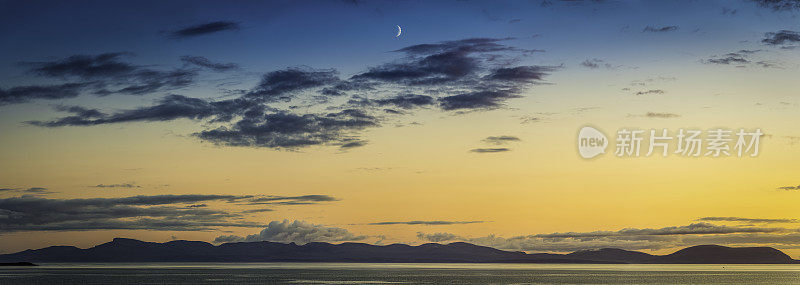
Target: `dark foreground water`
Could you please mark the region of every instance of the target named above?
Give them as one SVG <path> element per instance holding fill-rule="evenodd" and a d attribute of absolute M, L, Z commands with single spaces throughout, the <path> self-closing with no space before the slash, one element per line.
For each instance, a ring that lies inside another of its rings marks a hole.
<path fill-rule="evenodd" d="M 44 264 L 38 267 L 14 268 L 0 266 L 0 284 L 621 284 L 800 284 L 800 265 L 570 265 L 548 264 L 397 264 L 297 263 L 241 263 L 229 264 L 207 263 L 141 263 L 137 264 Z"/>

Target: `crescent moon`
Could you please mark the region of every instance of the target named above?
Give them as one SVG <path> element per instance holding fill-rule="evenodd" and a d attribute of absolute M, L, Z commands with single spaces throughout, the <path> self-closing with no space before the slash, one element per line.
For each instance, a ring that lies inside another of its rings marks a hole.
<path fill-rule="evenodd" d="M 398 31 L 396 37 L 399 37 L 401 35 L 402 31 L 401 27 L 398 25 L 397 24 L 397 29 Z"/>

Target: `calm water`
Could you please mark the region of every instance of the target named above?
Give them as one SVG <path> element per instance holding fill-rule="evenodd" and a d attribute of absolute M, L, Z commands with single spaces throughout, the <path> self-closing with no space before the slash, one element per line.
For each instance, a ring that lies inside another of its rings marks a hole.
<path fill-rule="evenodd" d="M 573 265 L 551 264 L 358 264 L 336 263 L 240 263 L 230 264 L 208 263 L 141 263 L 137 264 L 44 264 L 38 267 L 22 268 L 0 268 L 0 284 L 616 284 L 620 283 L 631 284 L 800 284 L 800 265 Z"/>

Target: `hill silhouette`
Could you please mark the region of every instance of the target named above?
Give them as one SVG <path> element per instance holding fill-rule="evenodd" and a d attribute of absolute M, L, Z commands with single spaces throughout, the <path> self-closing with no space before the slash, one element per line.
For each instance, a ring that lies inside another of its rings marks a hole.
<path fill-rule="evenodd" d="M 386 262 L 409 263 L 570 263 L 679 263 L 683 264 L 698 263 L 717 264 L 728 263 L 779 264 L 798 263 L 777 249 L 766 247 L 735 248 L 713 245 L 694 246 L 666 255 L 653 255 L 641 252 L 610 248 L 579 251 L 567 254 L 529 253 L 502 250 L 461 242 L 446 244 L 430 243 L 414 246 L 402 244 L 376 245 L 361 243 L 347 243 L 335 244 L 316 242 L 304 244 L 269 242 L 239 242 L 216 245 L 199 241 L 172 241 L 163 243 L 147 242 L 124 238 L 116 238 L 109 242 L 85 249 L 69 246 L 55 246 L 0 255 L 0 262 Z"/>

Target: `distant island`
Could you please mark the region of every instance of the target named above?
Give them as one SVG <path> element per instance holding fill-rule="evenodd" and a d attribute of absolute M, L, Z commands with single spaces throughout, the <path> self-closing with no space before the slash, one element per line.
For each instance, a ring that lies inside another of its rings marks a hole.
<path fill-rule="evenodd" d="M 461 242 L 447 244 L 429 243 L 416 246 L 402 244 L 376 245 L 361 243 L 347 243 L 335 244 L 316 242 L 304 244 L 269 242 L 239 242 L 216 245 L 199 241 L 172 241 L 163 243 L 147 242 L 124 238 L 116 238 L 109 242 L 86 249 L 69 246 L 55 246 L 34 250 L 27 250 L 10 254 L 0 255 L 0 262 L 8 263 L 29 262 L 223 262 L 343 262 L 374 263 L 594 263 L 623 264 L 627 263 L 644 264 L 789 264 L 800 263 L 779 250 L 769 247 L 742 247 L 738 248 L 715 245 L 702 245 L 685 248 L 666 255 L 653 255 L 641 252 L 610 248 L 578 251 L 569 254 L 529 253 L 503 250 Z"/>
<path fill-rule="evenodd" d="M 38 265 L 28 262 L 0 262 L 0 266 L 36 266 Z"/>

